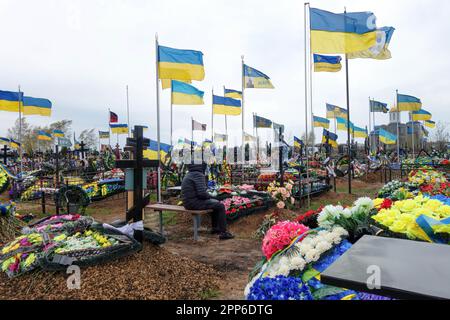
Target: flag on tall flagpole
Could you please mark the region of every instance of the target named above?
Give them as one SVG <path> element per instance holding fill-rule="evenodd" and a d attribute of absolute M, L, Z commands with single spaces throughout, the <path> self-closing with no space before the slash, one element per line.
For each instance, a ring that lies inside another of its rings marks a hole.
<path fill-rule="evenodd" d="M 236 99 L 226 97 L 222 97 L 214 95 L 213 96 L 213 113 L 216 114 L 225 115 L 229 115 L 234 116 L 241 115 L 242 111 L 241 101 Z"/>
<path fill-rule="evenodd" d="M 375 46 L 377 37 L 376 27 L 375 23 L 376 19 L 373 13 L 369 12 L 344 13 L 338 14 L 310 7 L 311 52 L 315 53 L 328 54 L 346 54 L 354 52 L 358 52 L 367 50 Z"/>
<path fill-rule="evenodd" d="M 176 80 L 185 83 L 190 84 L 193 82 L 190 80 L 186 80 L 168 79 L 161 79 L 161 85 L 163 90 L 167 89 L 171 89 L 172 87 L 172 80 Z"/>
<path fill-rule="evenodd" d="M 263 88 L 274 89 L 274 87 L 272 83 L 271 82 L 269 77 L 263 73 L 255 69 L 244 64 L 244 88 L 248 89 L 251 88 Z"/>
<path fill-rule="evenodd" d="M 397 136 L 381 128 L 378 129 L 380 143 L 381 142 L 385 144 L 390 145 L 396 144 L 397 138 Z"/>
<path fill-rule="evenodd" d="M 158 59 L 159 77 L 160 79 L 193 80 L 200 81 L 204 80 L 205 74 L 203 62 L 203 52 L 192 50 L 185 50 L 172 48 L 159 45 L 158 48 Z"/>
<path fill-rule="evenodd" d="M 331 132 L 326 129 L 323 129 L 322 142 L 324 144 L 328 143 L 330 145 L 334 148 L 338 148 L 338 144 L 337 142 L 338 136 L 335 134 Z"/>
<path fill-rule="evenodd" d="M 17 112 L 19 112 L 19 102 L 24 100 L 23 99 L 23 94 L 21 91 L 20 93 L 16 92 L 4 91 L 0 91 L 0 111 Z"/>
<path fill-rule="evenodd" d="M 427 120 L 431 120 L 432 116 L 433 115 L 429 112 L 423 109 L 420 109 L 420 110 L 412 112 L 412 120 L 414 121 L 418 121 L 422 120 L 423 121 Z"/>
<path fill-rule="evenodd" d="M 204 92 L 199 90 L 193 86 L 189 84 L 176 80 L 172 80 L 172 97 L 171 97 L 173 105 L 204 105 L 203 96 L 204 98 Z"/>
<path fill-rule="evenodd" d="M 434 128 L 436 127 L 436 123 L 435 122 L 430 120 L 426 120 L 424 123 L 426 127 L 430 128 Z"/>
<path fill-rule="evenodd" d="M 378 102 L 380 101 L 370 100 L 370 112 L 377 112 L 388 113 L 389 111 L 388 105 L 386 103 Z"/>
<path fill-rule="evenodd" d="M 11 141 L 10 139 L 2 137 L 0 137 L 0 144 L 1 144 L 9 146 Z"/>
<path fill-rule="evenodd" d="M 342 65 L 341 62 L 342 58 L 339 56 L 328 56 L 316 54 L 314 54 L 314 71 L 317 72 L 338 72 L 342 69 Z"/>
<path fill-rule="evenodd" d="M 304 142 L 300 139 L 298 137 L 294 136 L 294 148 L 301 149 L 299 148 L 303 148 L 304 144 Z"/>
<path fill-rule="evenodd" d="M 110 124 L 111 132 L 114 134 L 128 134 L 128 125 L 126 124 Z"/>
<path fill-rule="evenodd" d="M 194 120 L 192 120 L 192 130 L 195 131 L 206 131 L 207 129 L 207 125 L 205 124 L 203 124 Z"/>
<path fill-rule="evenodd" d="M 338 117 L 346 119 L 348 119 L 348 113 L 346 109 L 333 105 L 327 103 L 326 106 L 327 111 L 326 116 L 326 118 L 330 119 L 334 119 Z"/>
<path fill-rule="evenodd" d="M 322 128 L 329 129 L 330 125 L 330 120 L 328 120 L 328 119 L 316 116 L 313 116 L 313 126 L 317 128 L 320 127 Z"/>
<path fill-rule="evenodd" d="M 272 121 L 268 119 L 255 115 L 254 116 L 254 127 L 257 128 L 271 128 L 272 126 Z"/>
<path fill-rule="evenodd" d="M 337 123 L 337 128 L 338 130 L 347 131 L 348 127 L 348 120 L 344 119 L 346 118 L 336 117 Z M 353 130 L 354 125 L 352 124 L 354 123 L 350 122 L 350 130 Z"/>
<path fill-rule="evenodd" d="M 240 91 L 229 89 L 224 88 L 224 96 L 228 98 L 230 98 L 242 100 L 242 91 Z"/>
<path fill-rule="evenodd" d="M 38 133 L 38 140 L 47 141 L 52 141 L 52 136 L 51 134 L 46 132 L 43 130 L 39 130 Z"/>
<path fill-rule="evenodd" d="M 368 137 L 368 134 L 366 129 L 354 126 L 353 127 L 353 132 L 354 138 L 364 138 L 364 139 Z"/>
<path fill-rule="evenodd" d="M 366 50 L 362 51 L 349 53 L 348 56 L 349 59 L 364 58 L 369 59 L 384 60 L 391 59 L 392 57 L 391 53 L 388 47 L 392 38 L 395 28 L 391 27 L 382 27 L 376 31 L 377 35 L 376 44 L 372 47 Z"/>
<path fill-rule="evenodd" d="M 153 140 L 150 140 L 150 144 L 147 150 L 144 150 L 143 154 L 145 159 L 146 158 L 150 160 L 158 160 L 158 142 Z M 168 154 L 170 154 L 172 147 L 171 145 L 160 142 L 160 153 L 161 159 L 165 159 Z"/>
<path fill-rule="evenodd" d="M 108 122 L 113 123 L 118 123 L 118 115 L 115 113 L 111 111 L 109 111 L 110 115 L 110 121 Z"/>
<path fill-rule="evenodd" d="M 51 116 L 52 106 L 52 105 L 51 101 L 47 99 L 37 98 L 28 97 L 24 96 L 23 99 L 23 114 L 26 115 L 34 115 L 47 116 Z"/>
<path fill-rule="evenodd" d="M 110 132 L 108 131 L 99 131 L 99 139 L 109 139 L 110 137 Z"/>
<path fill-rule="evenodd" d="M 61 130 L 55 130 L 57 129 L 53 130 L 53 136 L 56 137 L 63 137 L 61 138 L 65 137 L 65 135 L 63 131 Z"/>
<path fill-rule="evenodd" d="M 422 107 L 422 103 L 420 99 L 416 97 L 408 95 L 401 94 L 397 94 L 397 107 L 399 111 L 417 111 L 421 109 Z"/>

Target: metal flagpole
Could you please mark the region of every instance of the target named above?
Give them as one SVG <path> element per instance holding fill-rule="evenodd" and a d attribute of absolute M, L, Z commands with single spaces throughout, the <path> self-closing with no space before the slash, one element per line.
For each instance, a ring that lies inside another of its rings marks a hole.
<path fill-rule="evenodd" d="M 191 164 L 194 164 L 194 121 L 192 116 L 191 119 Z"/>
<path fill-rule="evenodd" d="M 398 90 L 396 90 L 396 95 L 397 115 L 396 119 L 397 121 L 397 152 L 398 162 L 401 163 L 400 156 L 400 133 L 399 129 L 400 115 L 398 107 Z"/>
<path fill-rule="evenodd" d="M 352 179 L 351 168 L 352 164 L 351 144 L 350 140 L 351 136 L 350 131 L 350 120 L 351 122 L 350 113 L 350 104 L 349 83 L 349 73 L 348 60 L 348 56 L 346 53 L 345 57 L 346 65 L 346 87 L 347 109 L 347 135 L 348 139 L 347 143 L 348 153 L 349 163 L 348 170 L 348 193 L 351 194 L 352 192 L 352 185 L 351 183 Z M 344 12 L 345 16 L 345 20 L 346 18 L 346 8 Z"/>
<path fill-rule="evenodd" d="M 307 20 L 309 16 L 307 11 L 309 11 L 309 3 L 305 3 L 304 10 L 304 37 L 305 59 L 305 137 L 306 153 L 305 151 L 306 159 L 306 177 L 309 182 L 309 148 L 308 129 L 309 131 L 308 124 L 308 58 L 311 54 L 311 48 L 309 48 L 309 54 L 307 49 L 308 45 L 308 30 L 311 27 L 308 28 Z M 308 192 L 307 202 L 307 206 L 310 207 L 310 198 Z"/>
<path fill-rule="evenodd" d="M 108 107 L 108 119 L 109 135 L 109 145 L 111 148 L 111 132 L 110 119 L 111 113 L 110 115 L 110 110 Z"/>
<path fill-rule="evenodd" d="M 19 143 L 20 143 L 19 147 L 20 167 L 20 171 L 22 174 L 23 166 L 23 158 L 22 160 L 23 153 L 22 134 L 22 106 L 23 102 L 21 96 L 21 88 L 19 84 L 18 88 L 18 92 L 19 98 L 18 96 L 19 112 Z"/>
<path fill-rule="evenodd" d="M 156 70 L 156 96 L 157 118 L 157 149 L 158 153 L 157 157 L 158 161 L 158 166 L 160 166 L 161 161 L 161 157 L 160 124 L 160 104 L 159 81 L 159 50 L 158 35 L 156 32 L 155 38 Z M 158 168 L 157 176 L 158 182 L 157 199 L 158 203 L 162 203 L 161 190 L 161 171 L 159 167 Z"/>
<path fill-rule="evenodd" d="M 170 101 L 170 142 L 172 146 L 173 144 L 173 103 L 172 94 L 173 96 L 172 91 L 171 92 Z M 171 89 L 172 90 L 172 86 L 171 84 Z"/>
<path fill-rule="evenodd" d="M 128 85 L 126 85 L 126 90 L 127 106 L 127 115 L 128 131 L 128 136 L 130 137 L 131 130 L 130 127 L 130 118 L 129 101 L 129 92 Z"/>
<path fill-rule="evenodd" d="M 415 124 L 414 123 L 412 111 L 409 112 L 410 116 L 410 120 L 412 124 L 412 147 L 413 159 L 415 159 L 415 132 L 414 128 Z"/>
<path fill-rule="evenodd" d="M 242 163 L 244 163 L 245 153 L 244 147 L 245 143 L 245 114 L 244 101 L 245 101 L 244 97 L 245 93 L 244 94 L 245 88 L 245 70 L 244 55 L 241 56 L 242 64 L 242 112 L 242 146 L 241 151 Z"/>
<path fill-rule="evenodd" d="M 212 125 L 211 128 L 212 136 L 211 141 L 214 142 L 214 109 L 213 105 L 214 93 L 214 89 L 212 89 L 212 98 L 211 103 L 212 101 L 211 112 L 211 121 Z"/>
<path fill-rule="evenodd" d="M 372 131 L 371 126 L 371 118 L 372 104 L 370 96 L 369 98 L 369 129 L 368 140 L 369 156 L 371 153 L 371 135 L 370 135 Z"/>

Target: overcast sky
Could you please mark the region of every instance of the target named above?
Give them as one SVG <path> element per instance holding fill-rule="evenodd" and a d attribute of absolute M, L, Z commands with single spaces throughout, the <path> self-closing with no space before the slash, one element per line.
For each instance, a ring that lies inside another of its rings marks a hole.
<path fill-rule="evenodd" d="M 108 108 L 118 113 L 121 122 L 126 122 L 126 84 L 130 87 L 131 123 L 151 126 L 147 136 L 156 138 L 155 67 L 155 33 L 159 34 L 160 44 L 177 48 L 201 50 L 204 54 L 206 77 L 203 82 L 196 82 L 195 86 L 205 92 L 205 106 L 175 106 L 174 137 L 190 137 L 190 117 L 211 126 L 211 89 L 222 95 L 223 85 L 240 90 L 241 55 L 245 56 L 245 63 L 270 76 L 276 90 L 256 89 L 246 90 L 246 126 L 251 134 L 251 113 L 255 112 L 286 126 L 288 134 L 300 136 L 304 129 L 304 3 L 296 0 L 75 0 L 0 0 L 0 27 L 2 31 L 0 57 L 1 69 L 0 90 L 16 91 L 19 84 L 26 95 L 47 98 L 53 102 L 53 114 L 51 118 L 33 116 L 28 118 L 32 124 L 47 124 L 55 120 L 72 119 L 75 132 L 90 128 L 108 130 Z M 450 28 L 448 17 L 450 2 L 442 0 L 427 1 L 413 0 L 311 0 L 311 6 L 340 13 L 346 5 L 348 11 L 371 11 L 376 14 L 378 27 L 391 26 L 396 28 L 390 47 L 393 58 L 387 61 L 365 60 L 350 60 L 351 117 L 356 126 L 368 126 L 368 96 L 392 105 L 395 100 L 395 89 L 421 98 L 425 109 L 432 113 L 434 120 L 447 121 L 449 112 L 448 93 L 450 86 L 449 34 Z M 314 73 L 313 109 L 315 114 L 325 116 L 325 102 L 345 107 L 345 73 Z M 162 140 L 169 141 L 169 91 L 164 90 L 161 97 Z M 240 142 L 241 117 L 229 117 L 229 131 L 232 143 Z M 0 111 L 0 135 L 5 135 L 7 130 L 17 118 L 16 114 Z M 216 132 L 224 132 L 223 116 L 215 116 Z M 377 123 L 388 122 L 388 116 L 377 114 Z M 339 141 L 344 141 L 345 134 L 341 132 Z"/>

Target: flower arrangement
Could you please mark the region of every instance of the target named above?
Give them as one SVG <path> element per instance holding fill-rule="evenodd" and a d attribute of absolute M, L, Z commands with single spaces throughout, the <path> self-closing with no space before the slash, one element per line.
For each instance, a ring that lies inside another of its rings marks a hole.
<path fill-rule="evenodd" d="M 54 234 L 59 233 L 63 233 L 70 235 L 74 234 L 74 233 L 86 230 L 88 227 L 92 225 L 93 221 L 92 217 L 87 217 L 76 214 L 74 215 L 68 214 L 66 215 L 59 215 L 51 216 L 36 223 L 29 227 L 23 228 L 22 233 L 24 234 L 39 233 Z"/>
<path fill-rule="evenodd" d="M 293 208 L 295 204 L 295 200 L 292 194 L 294 184 L 292 180 L 289 180 L 285 185 L 281 187 L 278 182 L 273 182 L 269 184 L 267 191 L 275 202 L 278 209 Z"/>
<path fill-rule="evenodd" d="M 416 183 L 406 182 L 402 182 L 395 180 L 388 183 L 381 188 L 378 193 L 378 198 L 389 198 L 395 200 L 402 200 L 412 198 L 418 194 L 418 186 Z"/>
<path fill-rule="evenodd" d="M 430 184 L 434 185 L 435 184 L 445 183 L 448 181 L 447 180 L 444 173 L 437 171 L 430 167 L 426 166 L 422 168 L 417 170 L 412 170 L 408 176 L 408 181 L 414 183 L 418 185 Z"/>
<path fill-rule="evenodd" d="M 4 192 L 7 189 L 9 185 L 9 179 L 7 174 L 3 169 L 3 167 L 0 167 L 0 194 Z"/>
<path fill-rule="evenodd" d="M 323 209 L 323 205 L 316 210 L 310 210 L 298 216 L 295 220 L 297 222 L 304 225 L 314 229 L 318 227 L 317 217 Z"/>
<path fill-rule="evenodd" d="M 119 243 L 114 238 L 108 237 L 98 232 L 90 230 L 88 230 L 82 233 L 79 232 L 69 237 L 64 234 L 59 235 L 53 239 L 56 243 L 56 246 L 54 252 L 58 254 L 64 254 L 73 251 L 100 248 L 105 248 L 110 247 Z"/>
<path fill-rule="evenodd" d="M 295 222 L 283 221 L 270 228 L 263 239 L 262 250 L 266 258 L 269 259 L 271 258 L 273 254 L 282 250 L 286 247 L 296 238 L 300 236 L 310 229 L 305 226 Z"/>
<path fill-rule="evenodd" d="M 258 278 L 249 290 L 247 296 L 247 300 L 314 300 L 307 285 L 304 284 L 300 278 L 294 277 L 278 276 L 274 278 Z"/>
<path fill-rule="evenodd" d="M 433 196 L 435 195 L 439 195 L 450 196 L 450 182 L 442 182 L 444 183 L 428 184 L 420 186 L 420 191 L 425 194 Z"/>
<path fill-rule="evenodd" d="M 10 278 L 32 270 L 39 265 L 39 251 L 43 246 L 43 239 L 41 235 L 36 233 L 24 235 L 17 238 L 3 247 L 1 251 L 0 258 L 1 270 L 7 274 Z"/>
<path fill-rule="evenodd" d="M 253 207 L 256 206 L 256 202 L 253 202 L 248 198 L 243 197 L 239 196 L 233 196 L 232 198 L 228 198 L 224 200 L 220 201 L 224 204 L 226 212 L 226 215 L 233 215 L 239 213 L 240 211 L 248 209 Z"/>
<path fill-rule="evenodd" d="M 387 209 L 381 209 L 376 215 L 372 216 L 372 219 L 385 229 L 394 233 L 403 235 L 409 239 L 432 242 L 433 235 L 427 234 L 417 222 L 419 218 L 423 216 L 439 221 L 450 217 L 450 206 L 444 204 L 440 201 L 435 199 L 431 199 L 421 196 L 415 197 L 417 198 L 394 202 L 391 208 Z M 445 233 L 450 232 L 445 226 L 438 224 L 431 227 L 435 233 Z"/>

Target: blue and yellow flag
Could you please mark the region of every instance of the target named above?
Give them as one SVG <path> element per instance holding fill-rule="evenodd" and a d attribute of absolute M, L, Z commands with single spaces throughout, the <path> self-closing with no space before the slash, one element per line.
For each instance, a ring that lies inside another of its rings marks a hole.
<path fill-rule="evenodd" d="M 52 136 L 51 134 L 46 132 L 42 130 L 41 130 L 39 131 L 38 132 L 38 140 L 47 141 L 52 141 Z"/>
<path fill-rule="evenodd" d="M 241 102 L 242 101 L 231 98 L 217 96 L 213 95 L 213 113 L 215 114 L 226 115 L 230 115 L 234 116 L 241 115 L 242 111 Z"/>
<path fill-rule="evenodd" d="M 350 53 L 347 55 L 349 59 L 363 58 L 368 59 L 384 60 L 391 59 L 392 55 L 388 47 L 392 38 L 395 28 L 391 27 L 382 27 L 376 31 L 377 35 L 376 44 L 372 47 L 366 50 L 357 52 Z"/>
<path fill-rule="evenodd" d="M 244 77 L 244 88 L 266 88 L 273 89 L 274 87 L 271 82 L 269 77 L 263 73 L 257 70 L 246 65 L 244 65 L 243 75 Z"/>
<path fill-rule="evenodd" d="M 11 140 L 7 138 L 1 137 L 0 138 L 0 144 L 1 144 L 5 145 L 10 146 L 10 144 Z"/>
<path fill-rule="evenodd" d="M 389 111 L 388 105 L 386 103 L 378 102 L 380 101 L 370 100 L 370 112 L 377 112 L 388 113 Z"/>
<path fill-rule="evenodd" d="M 239 99 L 237 100 L 242 100 L 242 92 L 240 91 L 229 89 L 224 88 L 224 96 L 228 98 Z"/>
<path fill-rule="evenodd" d="M 99 139 L 109 139 L 110 137 L 110 132 L 108 131 L 99 131 Z"/>
<path fill-rule="evenodd" d="M 53 136 L 56 137 L 65 137 L 65 135 L 63 131 L 61 130 L 53 130 Z"/>
<path fill-rule="evenodd" d="M 271 128 L 272 126 L 272 121 L 268 119 L 255 115 L 254 116 L 254 127 L 257 128 Z"/>
<path fill-rule="evenodd" d="M 12 139 L 10 139 L 10 146 L 15 149 L 18 149 L 21 145 L 22 144 Z"/>
<path fill-rule="evenodd" d="M 417 111 L 421 109 L 422 107 L 422 103 L 420 99 L 413 96 L 401 94 L 397 94 L 397 100 L 398 104 L 397 107 L 399 111 Z"/>
<path fill-rule="evenodd" d="M 171 89 L 172 87 L 172 80 L 170 79 L 161 79 L 161 83 L 162 87 L 163 90 L 167 89 Z M 178 81 L 190 84 L 193 82 L 190 80 L 178 80 Z"/>
<path fill-rule="evenodd" d="M 51 116 L 52 105 L 51 101 L 47 99 L 28 97 L 24 96 L 26 97 L 23 97 L 23 111 L 24 115 L 34 115 L 47 116 Z"/>
<path fill-rule="evenodd" d="M 114 134 L 128 134 L 128 125 L 126 124 L 110 124 L 111 132 Z"/>
<path fill-rule="evenodd" d="M 436 123 L 435 122 L 430 120 L 426 120 L 424 123 L 426 127 L 430 128 L 434 128 L 436 127 Z"/>
<path fill-rule="evenodd" d="M 397 138 L 397 136 L 381 128 L 379 128 L 378 133 L 380 142 L 381 142 L 388 145 L 396 144 Z"/>
<path fill-rule="evenodd" d="M 339 117 L 346 119 L 348 119 L 348 115 L 347 110 L 334 105 L 328 104 L 327 102 L 326 107 L 327 111 L 326 116 L 328 119 L 333 119 Z"/>
<path fill-rule="evenodd" d="M 328 120 L 328 119 L 316 116 L 313 116 L 313 126 L 316 127 L 321 127 L 327 129 L 329 129 L 330 125 L 330 120 Z"/>
<path fill-rule="evenodd" d="M 368 137 L 368 135 L 367 130 L 359 127 L 353 126 L 353 137 L 356 138 L 364 138 L 364 139 Z"/>
<path fill-rule="evenodd" d="M 214 141 L 217 142 L 226 142 L 228 138 L 229 137 L 225 134 L 219 134 L 215 133 L 214 136 Z"/>
<path fill-rule="evenodd" d="M 338 148 L 338 144 L 337 142 L 338 136 L 335 134 L 325 129 L 323 131 L 322 142 L 323 144 L 327 144 L 328 143 L 330 145 L 334 148 Z"/>
<path fill-rule="evenodd" d="M 199 90 L 193 86 L 189 84 L 175 80 L 172 80 L 172 105 L 204 105 L 203 97 L 205 92 Z"/>
<path fill-rule="evenodd" d="M 313 53 L 330 54 L 345 54 L 367 50 L 376 45 L 377 36 L 374 13 L 368 12 L 346 13 L 338 14 L 314 8 L 310 8 L 311 49 Z"/>
<path fill-rule="evenodd" d="M 192 80 L 200 81 L 204 80 L 205 74 L 203 63 L 203 53 L 199 51 L 175 49 L 173 48 L 163 46 L 159 46 L 158 49 L 159 75 L 160 79 Z"/>
<path fill-rule="evenodd" d="M 146 158 L 150 160 L 157 160 L 158 158 L 158 145 L 157 141 L 151 140 L 150 139 L 150 144 L 148 149 L 143 151 L 144 158 Z M 163 162 L 167 155 L 171 154 L 172 147 L 171 145 L 160 142 L 160 151 L 161 159 Z"/>
<path fill-rule="evenodd" d="M 337 123 L 337 129 L 340 130 L 347 131 L 348 129 L 348 120 L 344 118 L 338 117 L 336 117 Z M 351 121 L 350 123 L 350 130 L 353 130 L 354 126 L 354 125 Z"/>
<path fill-rule="evenodd" d="M 303 148 L 304 144 L 304 142 L 300 139 L 298 137 L 294 136 L 294 148 L 300 149 Z"/>
<path fill-rule="evenodd" d="M 413 121 L 417 121 L 424 120 L 422 121 L 431 120 L 432 116 L 433 115 L 429 112 L 423 109 L 420 109 L 420 110 L 412 112 L 412 119 Z"/>
<path fill-rule="evenodd" d="M 327 56 L 316 54 L 314 54 L 314 71 L 317 72 L 339 72 L 342 68 L 341 62 L 342 58 L 339 56 Z"/>
<path fill-rule="evenodd" d="M 17 112 L 19 112 L 19 103 L 24 100 L 23 99 L 23 93 L 14 92 L 6 91 L 0 91 L 0 111 Z"/>

